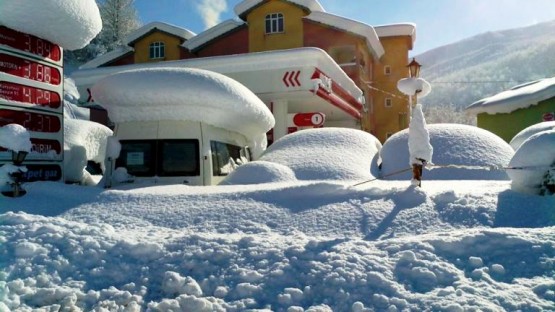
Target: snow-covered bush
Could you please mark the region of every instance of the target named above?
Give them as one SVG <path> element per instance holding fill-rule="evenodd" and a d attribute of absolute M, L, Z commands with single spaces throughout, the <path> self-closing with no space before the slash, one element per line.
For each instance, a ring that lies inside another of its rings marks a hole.
<path fill-rule="evenodd" d="M 32 144 L 30 140 L 30 133 L 22 126 L 18 124 L 8 124 L 0 128 L 0 146 L 10 151 L 19 152 L 30 152 L 32 148 Z M 0 167 L 0 189 L 7 185 L 11 185 L 15 183 L 13 175 L 17 173 L 22 173 L 27 171 L 26 167 L 22 166 L 16 166 L 10 163 L 11 164 L 5 164 Z"/>
<path fill-rule="evenodd" d="M 256 184 L 278 182 L 291 182 L 296 180 L 294 172 L 287 166 L 266 161 L 254 161 L 242 165 L 238 167 L 227 176 L 219 185 L 234 185 L 241 184 L 239 185 Z"/>
<path fill-rule="evenodd" d="M 276 141 L 264 152 L 259 160 L 281 164 L 292 169 L 297 179 L 302 180 L 362 180 L 374 178 L 378 173 L 377 159 L 381 144 L 373 135 L 359 130 L 343 128 L 319 128 L 299 131 L 285 136 Z"/>
<path fill-rule="evenodd" d="M 537 133 L 548 130 L 555 129 L 555 121 L 549 121 L 547 122 L 541 122 L 528 127 L 524 129 L 515 135 L 509 144 L 512 146 L 515 151 L 521 146 L 523 142 L 531 136 Z"/>
<path fill-rule="evenodd" d="M 514 191 L 532 194 L 553 194 L 553 189 L 555 186 L 554 172 L 555 160 L 555 129 L 540 132 L 533 135 L 523 142 L 516 152 L 509 164 L 509 168 L 515 168 L 507 170 L 509 176 L 512 182 L 511 186 Z"/>
<path fill-rule="evenodd" d="M 452 167 L 435 168 L 425 167 L 424 179 L 441 180 L 508 180 L 507 174 L 502 170 L 492 170 L 497 168 L 507 166 L 514 154 L 514 150 L 498 136 L 486 130 L 472 126 L 459 124 L 428 124 L 427 128 L 430 136 L 430 142 L 433 148 L 433 163 L 437 165 L 448 165 Z M 388 180 L 400 180 L 409 179 L 412 173 L 408 172 L 387 176 L 393 173 L 409 168 L 408 128 L 391 136 L 384 144 L 380 154 L 382 160 L 381 175 Z"/>

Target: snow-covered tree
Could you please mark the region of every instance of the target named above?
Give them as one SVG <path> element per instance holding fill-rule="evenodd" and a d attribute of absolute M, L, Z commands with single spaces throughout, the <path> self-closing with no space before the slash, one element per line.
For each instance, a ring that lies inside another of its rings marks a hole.
<path fill-rule="evenodd" d="M 125 37 L 131 32 L 139 28 L 140 24 L 137 11 L 134 5 L 134 0 L 99 0 L 99 7 L 103 22 L 103 29 L 99 36 L 102 44 L 106 47 L 108 51 L 112 50 L 116 47 L 123 44 Z"/>
<path fill-rule="evenodd" d="M 71 67 L 77 67 L 103 54 L 112 50 L 116 47 L 124 43 L 125 37 L 131 32 L 140 27 L 140 23 L 137 11 L 134 4 L 134 0 L 97 0 L 102 20 L 103 26 L 102 30 L 99 35 L 92 40 L 85 48 L 73 51 L 64 51 L 64 61 L 71 72 Z"/>

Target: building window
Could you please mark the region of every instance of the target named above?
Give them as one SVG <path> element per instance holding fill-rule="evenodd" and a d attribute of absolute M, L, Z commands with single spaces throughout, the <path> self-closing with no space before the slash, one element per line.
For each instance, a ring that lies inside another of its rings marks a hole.
<path fill-rule="evenodd" d="M 391 66 L 387 65 L 385 66 L 384 67 L 384 74 L 387 75 L 391 75 Z"/>
<path fill-rule="evenodd" d="M 149 53 L 150 59 L 160 59 L 165 57 L 165 44 L 162 42 L 154 42 L 150 44 L 149 49 Z"/>
<path fill-rule="evenodd" d="M 392 107 L 392 99 L 390 98 L 385 98 L 385 102 L 384 100 L 385 107 Z"/>
<path fill-rule="evenodd" d="M 284 32 L 284 18 L 282 13 L 274 13 L 266 15 L 265 22 L 265 30 L 266 34 L 280 33 Z"/>

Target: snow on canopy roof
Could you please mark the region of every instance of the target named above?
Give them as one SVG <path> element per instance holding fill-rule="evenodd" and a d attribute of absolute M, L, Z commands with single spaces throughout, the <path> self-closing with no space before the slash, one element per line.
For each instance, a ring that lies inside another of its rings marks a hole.
<path fill-rule="evenodd" d="M 187 40 L 195 36 L 195 33 L 183 28 L 177 26 L 162 22 L 152 22 L 147 24 L 132 32 L 126 36 L 125 41 L 129 46 L 134 42 L 147 34 L 152 31 L 158 29 L 162 31 L 173 35 L 183 39 Z"/>
<path fill-rule="evenodd" d="M 379 38 L 380 37 L 384 37 L 405 36 L 411 36 L 411 43 L 414 44 L 416 37 L 416 25 L 413 23 L 401 23 L 397 24 L 373 26 Z"/>
<path fill-rule="evenodd" d="M 472 104 L 465 109 L 468 113 L 475 114 L 485 113 L 489 114 L 508 113 L 535 105 L 542 101 L 555 97 L 555 77 L 553 77 L 530 82 L 525 84 L 519 85 L 490 97 L 478 101 Z"/>
<path fill-rule="evenodd" d="M 303 18 L 328 25 L 366 38 L 367 44 L 369 49 L 376 58 L 380 58 L 385 52 L 383 47 L 374 28 L 367 24 L 336 15 L 324 12 L 313 12 Z"/>
<path fill-rule="evenodd" d="M 27 33 L 52 42 L 59 45 L 64 49 L 73 50 L 82 48 L 88 44 L 102 29 L 102 22 L 98 7 L 94 0 L 17 0 L 2 0 L 0 6 L 0 24 L 24 33 Z"/>
<path fill-rule="evenodd" d="M 94 84 L 100 79 L 108 75 L 126 70 L 145 68 L 176 67 L 174 68 L 199 68 L 224 74 L 228 74 L 244 72 L 279 70 L 286 68 L 313 66 L 319 69 L 336 82 L 350 94 L 357 99 L 362 98 L 362 92 L 329 55 L 321 49 L 312 47 L 301 48 L 224 56 L 220 56 L 152 63 L 147 63 L 108 67 L 80 70 L 73 73 L 72 76 L 78 86 L 86 86 Z"/>
<path fill-rule="evenodd" d="M 299 131 L 285 136 L 273 143 L 263 154 L 259 160 L 277 163 L 291 168 L 298 180 L 365 180 L 374 178 L 374 174 L 378 174 L 377 160 L 381 144 L 373 135 L 360 130 L 344 128 L 318 128 Z"/>
<path fill-rule="evenodd" d="M 235 12 L 237 16 L 241 16 L 255 7 L 261 4 L 267 0 L 244 0 L 236 5 L 234 8 L 234 12 Z M 325 11 L 321 4 L 316 0 L 283 0 L 291 3 L 296 4 L 305 8 L 306 8 L 312 12 L 318 11 L 323 12 Z"/>
<path fill-rule="evenodd" d="M 211 71 L 187 68 L 150 68 L 125 71 L 109 76 L 97 82 L 92 88 L 92 92 L 96 101 L 107 109 L 110 118 L 115 122 L 164 120 L 185 120 L 205 122 L 214 126 L 239 132 L 249 138 L 268 131 L 274 126 L 275 121 L 273 115 L 266 106 L 254 93 L 238 82 L 226 76 Z"/>
<path fill-rule="evenodd" d="M 433 163 L 439 165 L 474 166 L 479 166 L 484 168 L 435 168 L 431 169 L 427 168 L 423 175 L 424 180 L 508 180 L 507 175 L 504 170 L 490 170 L 489 167 L 506 167 L 515 153 L 511 146 L 496 135 L 486 130 L 473 126 L 458 124 L 428 124 L 427 128 L 430 138 L 430 142 L 433 148 Z M 409 168 L 409 151 L 408 145 L 409 131 L 405 129 L 388 138 L 380 152 L 382 163 L 381 172 L 385 180 L 395 180 L 410 179 L 411 172 L 386 176 L 392 173 Z"/>
<path fill-rule="evenodd" d="M 191 51 L 222 35 L 227 33 L 245 24 L 245 22 L 232 19 L 229 19 L 210 28 L 186 41 L 181 45 Z"/>
<path fill-rule="evenodd" d="M 113 50 L 97 57 L 84 64 L 78 67 L 81 69 L 86 69 L 95 68 L 122 57 L 129 53 L 134 51 L 133 48 L 126 45 L 122 45 L 117 47 Z"/>

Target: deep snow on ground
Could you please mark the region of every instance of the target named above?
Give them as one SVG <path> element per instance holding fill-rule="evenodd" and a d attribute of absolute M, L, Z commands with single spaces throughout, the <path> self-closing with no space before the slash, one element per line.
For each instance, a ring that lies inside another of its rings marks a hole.
<path fill-rule="evenodd" d="M 153 311 L 243 311 L 251 309 L 282 311 L 414 311 L 422 310 L 447 311 L 481 310 L 486 311 L 538 311 L 552 309 L 555 303 L 555 198 L 520 194 L 510 190 L 510 181 L 424 181 L 422 188 L 413 188 L 408 181 L 375 181 L 354 187 L 355 181 L 307 181 L 253 185 L 192 187 L 178 185 L 106 190 L 51 182 L 37 182 L 26 185 L 27 195 L 17 199 L 0 197 L 0 309 L 28 310 L 32 308 L 97 309 L 136 311 L 149 309 Z"/>

